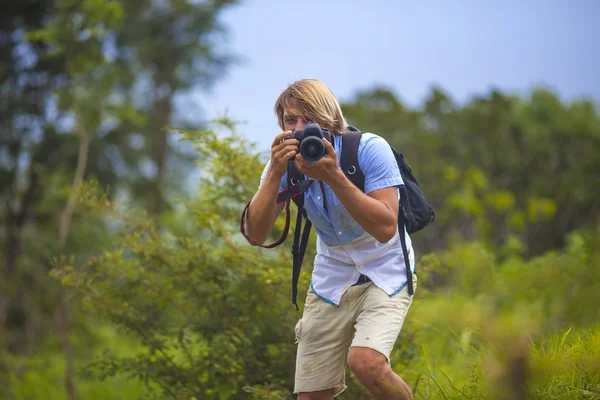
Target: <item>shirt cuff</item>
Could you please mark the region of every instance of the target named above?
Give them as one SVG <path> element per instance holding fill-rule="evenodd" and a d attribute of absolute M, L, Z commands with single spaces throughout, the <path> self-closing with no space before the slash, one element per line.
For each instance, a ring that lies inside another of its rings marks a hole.
<path fill-rule="evenodd" d="M 403 182 L 399 179 L 392 176 L 391 178 L 379 180 L 375 182 L 370 183 L 370 184 L 365 186 L 365 195 L 373 191 L 389 187 L 400 187 L 404 186 Z"/>

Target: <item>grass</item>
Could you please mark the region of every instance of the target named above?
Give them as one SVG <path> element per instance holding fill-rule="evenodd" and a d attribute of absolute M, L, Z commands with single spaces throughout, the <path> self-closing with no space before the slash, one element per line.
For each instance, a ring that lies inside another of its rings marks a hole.
<path fill-rule="evenodd" d="M 9 374 L 10 390 L 9 399 L 14 400 L 67 400 L 64 382 L 64 359 L 60 349 L 48 344 L 45 349 L 38 351 L 33 357 L 27 358 L 21 357 L 10 360 L 12 367 Z M 146 391 L 140 382 L 128 379 L 122 375 L 100 381 L 80 375 L 77 378 L 77 391 L 79 399 L 110 400 L 123 400 L 136 399 Z M 83 367 L 94 354 L 98 354 L 107 346 L 122 355 L 132 354 L 140 348 L 138 343 L 106 325 L 96 325 L 95 332 L 98 337 L 97 348 L 90 348 L 86 349 L 83 345 L 78 347 L 74 355 L 76 359 L 76 367 Z"/>
<path fill-rule="evenodd" d="M 523 371 L 522 385 L 514 386 L 520 380 L 510 379 L 512 364 L 500 365 L 489 349 L 473 347 L 466 354 L 457 342 L 454 359 L 440 360 L 437 354 L 431 356 L 427 344 L 421 344 L 421 355 L 415 362 L 422 364 L 418 367 L 414 365 L 407 367 L 415 373 L 411 386 L 416 400 L 498 399 L 532 399 L 547 400 L 552 399 L 563 400 L 600 400 L 600 327 L 585 329 L 572 328 L 533 340 L 526 358 L 526 367 Z"/>

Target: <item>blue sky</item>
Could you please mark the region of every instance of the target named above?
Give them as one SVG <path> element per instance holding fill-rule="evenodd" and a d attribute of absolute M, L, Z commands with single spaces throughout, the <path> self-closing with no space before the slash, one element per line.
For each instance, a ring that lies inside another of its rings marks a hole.
<path fill-rule="evenodd" d="M 268 150 L 272 139 L 279 131 L 272 109 L 276 97 L 293 80 L 308 77 L 321 79 L 332 89 L 340 101 L 350 100 L 357 91 L 381 85 L 391 88 L 403 102 L 418 107 L 433 85 L 438 85 L 460 103 L 473 95 L 485 93 L 492 87 L 511 92 L 525 94 L 535 85 L 544 85 L 554 90 L 565 100 L 587 97 L 600 100 L 600 0 L 493 1 L 373 0 L 369 2 L 333 0 L 257 0 L 243 2 L 224 13 L 222 20 L 229 30 L 228 48 L 244 58 L 244 62 L 231 68 L 226 78 L 218 82 L 211 93 L 197 93 L 188 107 L 200 109 L 204 119 L 224 113 L 241 122 L 240 133 L 258 144 L 258 150 Z"/>

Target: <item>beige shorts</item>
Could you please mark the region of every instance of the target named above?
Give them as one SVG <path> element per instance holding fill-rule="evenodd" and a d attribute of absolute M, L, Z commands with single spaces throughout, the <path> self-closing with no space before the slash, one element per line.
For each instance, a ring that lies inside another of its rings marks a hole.
<path fill-rule="evenodd" d="M 318 391 L 335 388 L 335 396 L 346 390 L 345 375 L 348 351 L 352 347 L 365 347 L 373 349 L 385 355 L 389 361 L 390 354 L 404 322 L 407 313 L 412 303 L 412 299 L 406 287 L 393 296 L 389 296 L 371 282 L 350 287 L 342 297 L 338 308 L 318 298 L 314 292 L 309 288 L 302 317 L 296 325 L 296 339 L 298 344 L 294 393 Z M 417 286 L 417 277 L 413 274 L 413 283 L 415 291 Z"/>

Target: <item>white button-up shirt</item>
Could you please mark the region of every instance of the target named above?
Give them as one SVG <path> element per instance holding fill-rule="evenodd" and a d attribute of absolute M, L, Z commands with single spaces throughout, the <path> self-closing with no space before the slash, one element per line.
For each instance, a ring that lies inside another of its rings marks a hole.
<path fill-rule="evenodd" d="M 361 274 L 368 276 L 377 286 L 391 296 L 399 292 L 407 283 L 405 264 L 398 230 L 393 238 L 387 243 L 381 243 L 368 233 L 353 219 L 330 187 L 323 182 L 324 194 L 320 185 L 313 184 L 304 194 L 305 198 L 304 206 L 317 234 L 317 254 L 315 258 L 311 284 L 312 289 L 319 298 L 333 305 L 338 306 L 343 293 L 356 282 Z M 385 139 L 371 133 L 363 133 L 358 150 L 358 159 L 359 165 L 365 176 L 365 193 L 388 187 L 403 187 L 403 181 L 391 148 Z M 415 260 L 409 235 L 402 229 L 405 236 L 411 267 L 411 271 L 415 272 Z M 334 136 L 334 145 L 337 151 L 339 163 L 343 149 L 341 136 Z M 287 185 L 287 173 L 282 178 L 280 190 L 284 190 Z M 261 179 L 261 185 L 270 164 L 266 164 Z"/>

